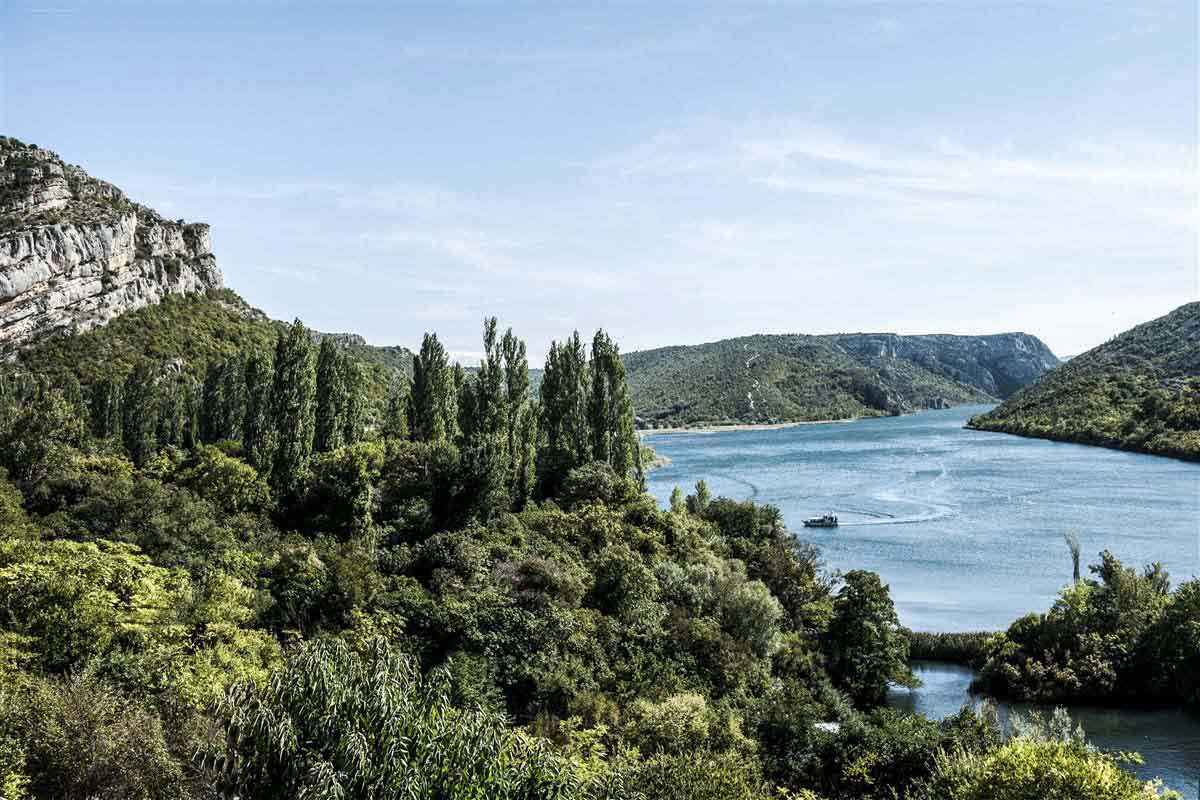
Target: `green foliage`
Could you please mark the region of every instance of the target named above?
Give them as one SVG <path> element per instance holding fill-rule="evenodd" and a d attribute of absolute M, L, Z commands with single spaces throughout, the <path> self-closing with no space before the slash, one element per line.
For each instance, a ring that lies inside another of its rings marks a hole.
<path fill-rule="evenodd" d="M 1078 442 L 1200 461 L 1200 303 L 1190 303 L 1159 319 L 1138 326 L 1072 360 L 986 414 L 971 418 L 970 427 L 1035 437 Z"/>
<path fill-rule="evenodd" d="M 414 378 L 411 396 L 412 406 L 410 430 L 415 440 L 435 442 L 454 439 L 458 432 L 456 388 L 453 372 L 450 367 L 447 353 L 435 334 L 425 334 L 420 353 L 414 361 Z"/>
<path fill-rule="evenodd" d="M 219 709 L 226 721 L 226 748 L 208 758 L 223 787 L 245 798 L 305 797 L 324 798 L 412 797 L 450 800 L 454 798 L 580 798 L 609 794 L 590 782 L 578 765 L 557 754 L 543 742 L 508 728 L 502 717 L 483 710 L 455 707 L 450 701 L 448 676 L 442 670 L 423 677 L 413 659 L 393 653 L 381 639 L 371 642 L 362 656 L 335 641 L 319 640 L 301 647 L 263 687 L 241 684 L 232 688 Z"/>
<path fill-rule="evenodd" d="M 1177 792 L 1162 792 L 1152 784 L 1142 784 L 1111 756 L 1096 752 L 1079 743 L 1018 737 L 997 748 L 980 753 L 950 752 L 939 754 L 934 772 L 922 796 L 930 800 L 1074 800 L 1081 797 L 1090 800 L 1148 800 L 1161 797 L 1183 800 Z"/>
<path fill-rule="evenodd" d="M 215 447 L 202 445 L 195 450 L 193 462 L 179 474 L 179 482 L 226 513 L 257 512 L 268 510 L 271 505 L 270 489 L 266 482 L 253 467 L 238 459 L 227 455 Z"/>
<path fill-rule="evenodd" d="M 993 727 L 966 712 L 941 726 L 901 714 L 872 712 L 889 680 L 905 680 L 906 633 L 898 628 L 887 589 L 870 573 L 849 572 L 838 595 L 816 552 L 785 529 L 779 509 L 713 497 L 703 483 L 665 512 L 642 490 L 628 389 L 616 345 L 598 332 L 589 360 L 578 335 L 550 350 L 540 403 L 531 402 L 524 344 L 489 318 L 484 325 L 484 362 L 475 373 L 452 364 L 433 335 L 416 361 L 413 391 L 393 372 L 387 414 L 375 404 L 373 368 L 353 339 L 326 337 L 319 359 L 303 326 L 267 326 L 277 345 L 273 362 L 259 340 L 223 341 L 203 364 L 138 357 L 121 373 L 98 372 L 82 386 L 72 370 L 4 371 L 0 385 L 0 594 L 0 789 L 14 796 L 249 797 L 308 796 L 385 797 L 738 798 L 915 795 L 933 770 L 936 751 L 986 753 L 1000 746 Z M 1157 614 L 1116 614 L 1155 632 L 1146 654 L 1176 665 L 1157 674 L 1162 691 L 1195 696 L 1194 640 L 1165 632 L 1191 626 L 1198 593 L 1189 589 Z M 209 319 L 211 298 L 178 321 Z M 1144 593 L 1110 569 L 1124 596 Z M 837 734 L 813 726 L 840 721 Z"/>
<path fill-rule="evenodd" d="M 322 453 L 335 450 L 342 445 L 348 421 L 347 416 L 351 390 L 347 384 L 347 370 L 343 363 L 344 357 L 332 338 L 326 336 L 321 342 L 317 358 L 316 375 L 316 406 L 314 451 Z"/>
<path fill-rule="evenodd" d="M 837 419 L 891 414 L 926 408 L 943 401 L 954 404 L 986 402 L 1001 390 L 993 383 L 979 383 L 977 375 L 991 376 L 997 365 L 980 354 L 947 357 L 956 347 L 938 341 L 894 357 L 878 358 L 881 345 L 861 346 L 850 336 L 758 335 L 693 346 L 662 348 L 625 355 L 624 364 L 640 428 L 745 423 L 769 423 Z M 934 339 L 938 337 L 904 337 L 907 342 Z M 948 337 L 952 339 L 982 339 L 987 337 Z"/>
<path fill-rule="evenodd" d="M 307 480 L 315 430 L 315 409 L 316 375 L 310 334 L 301 322 L 297 319 L 286 334 L 281 333 L 276 344 L 270 405 L 272 422 L 276 437 L 274 459 L 271 475 L 272 484 L 278 494 L 284 497 L 297 497 L 302 494 Z"/>
<path fill-rule="evenodd" d="M 843 575 L 844 583 L 834 603 L 834 613 L 827 636 L 830 670 L 834 681 L 858 701 L 870 704 L 880 704 L 885 697 L 888 684 L 892 682 L 910 686 L 916 684 L 908 668 L 908 640 L 900 626 L 886 587 L 874 573 L 855 570 Z"/>
<path fill-rule="evenodd" d="M 18 756 L 5 765 L 4 741 L 0 733 L 0 794 L 7 800 L 29 796 L 82 800 L 95 797 L 117 797 L 132 800 L 167 800 L 191 795 L 185 770 L 187 755 L 171 745 L 161 718 L 153 709 L 97 678 L 88 671 L 63 679 L 31 679 L 19 688 L 24 697 L 20 706 L 4 698 L 0 688 L 0 730 L 8 730 L 22 745 Z"/>
<path fill-rule="evenodd" d="M 1192 579 L 1170 593 L 1168 576 L 1157 563 L 1139 572 L 1123 565 L 1107 550 L 1090 570 L 1097 577 L 1066 587 L 1048 613 L 1024 616 L 988 642 L 987 659 L 978 682 L 981 687 L 999 696 L 1048 702 L 1091 702 L 1142 705 L 1196 705 L 1200 690 L 1197 667 L 1200 662 L 1200 581 Z"/>
<path fill-rule="evenodd" d="M 934 633 L 906 630 L 909 647 L 909 659 L 914 660 L 929 660 L 956 663 L 978 668 L 982 666 L 987 657 L 989 642 L 995 633 L 981 631 L 975 632 Z"/>

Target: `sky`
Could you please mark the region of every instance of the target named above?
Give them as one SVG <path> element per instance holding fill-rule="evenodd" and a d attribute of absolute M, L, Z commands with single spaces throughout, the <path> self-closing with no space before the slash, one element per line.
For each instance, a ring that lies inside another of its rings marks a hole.
<path fill-rule="evenodd" d="M 359 332 L 372 343 L 414 346 L 431 330 L 466 364 L 478 359 L 482 318 L 492 314 L 528 341 L 532 361 L 540 363 L 551 340 L 604 326 L 625 351 L 759 333 L 878 331 L 973 334 L 1020 330 L 1040 336 L 1059 355 L 1074 355 L 1198 296 L 1197 11 L 1195 2 L 903 2 L 343 3 L 8 0 L 0 11 L 0 132 L 50 148 L 169 217 L 208 222 L 226 284 L 269 314 L 323 330 Z"/>

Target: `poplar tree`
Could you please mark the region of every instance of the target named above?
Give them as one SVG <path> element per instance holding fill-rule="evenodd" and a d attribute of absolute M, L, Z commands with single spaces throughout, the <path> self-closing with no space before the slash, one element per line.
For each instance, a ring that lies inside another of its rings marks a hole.
<path fill-rule="evenodd" d="M 275 446 L 275 439 L 271 408 L 271 397 L 273 368 L 268 357 L 262 354 L 255 353 L 246 360 L 243 382 L 244 386 L 245 408 L 242 427 L 244 456 L 247 462 L 261 473 L 267 473 L 272 466 Z"/>
<path fill-rule="evenodd" d="M 484 355 L 474 382 L 464 382 L 460 394 L 460 416 L 466 460 L 472 470 L 471 477 L 478 496 L 477 501 L 485 517 L 496 511 L 510 508 L 511 466 L 509 454 L 507 383 L 501 347 L 498 339 L 496 317 L 484 319 L 483 334 Z"/>
<path fill-rule="evenodd" d="M 155 385 L 156 371 L 148 364 L 141 362 L 125 380 L 122 392 L 122 437 L 125 449 L 136 465 L 142 465 L 155 451 L 158 413 Z"/>
<path fill-rule="evenodd" d="M 519 510 L 524 507 L 532 490 L 536 441 L 536 417 L 529 395 L 529 371 L 525 342 L 517 338 L 510 327 L 503 337 L 500 348 L 502 354 L 506 400 L 505 434 L 507 443 L 509 492 L 514 509 Z"/>
<path fill-rule="evenodd" d="M 624 366 L 617 347 L 603 330 L 599 330 L 594 336 L 590 369 L 591 390 L 589 399 L 588 420 L 593 459 L 609 464 L 617 475 L 631 477 L 641 485 L 644 481 L 640 452 L 640 444 L 636 432 L 632 402 L 626 379 Z"/>
<path fill-rule="evenodd" d="M 113 378 L 98 379 L 91 387 L 90 416 L 92 434 L 98 439 L 105 440 L 120 436 L 122 431 L 121 400 L 121 382 Z"/>
<path fill-rule="evenodd" d="M 407 378 L 401 375 L 391 390 L 382 425 L 382 431 L 385 436 L 406 441 L 410 436 L 409 422 L 409 390 Z"/>
<path fill-rule="evenodd" d="M 563 344 L 552 342 L 546 361 L 541 392 L 541 411 L 539 421 L 538 480 L 542 496 L 552 495 L 568 471 L 588 461 L 590 457 L 590 447 L 587 414 L 587 363 L 583 345 L 577 331 Z"/>
<path fill-rule="evenodd" d="M 330 337 L 324 337 L 321 342 L 317 359 L 315 440 L 314 449 L 318 452 L 329 452 L 342 446 L 346 425 L 347 396 L 345 359 L 339 348 Z"/>
<path fill-rule="evenodd" d="M 212 361 L 206 368 L 201 391 L 201 437 L 203 441 L 209 443 L 217 441 L 220 437 L 221 391 L 221 364 Z"/>
<path fill-rule="evenodd" d="M 219 429 L 219 438 L 237 440 L 242 439 L 242 427 L 245 415 L 246 398 L 244 376 L 244 366 L 242 357 L 238 354 L 233 356 L 222 364 L 220 371 Z"/>
<path fill-rule="evenodd" d="M 271 396 L 271 415 L 277 439 L 272 470 L 272 485 L 281 497 L 295 497 L 300 496 L 307 478 L 315 430 L 316 369 L 310 334 L 298 318 L 288 331 L 279 335 L 277 342 Z"/>
<path fill-rule="evenodd" d="M 412 433 L 415 440 L 422 441 L 453 441 L 457 436 L 457 389 L 455 377 L 449 363 L 448 355 L 435 334 L 426 333 L 424 337 L 420 353 L 414 360 L 414 378 L 412 392 Z"/>
<path fill-rule="evenodd" d="M 342 440 L 344 445 L 352 445 L 362 440 L 366 424 L 365 379 L 362 366 L 343 356 L 341 361 L 342 381 L 345 399 Z"/>

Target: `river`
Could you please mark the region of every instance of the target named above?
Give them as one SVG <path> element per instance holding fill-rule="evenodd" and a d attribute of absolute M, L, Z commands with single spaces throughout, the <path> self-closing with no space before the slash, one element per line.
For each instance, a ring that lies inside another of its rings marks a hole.
<path fill-rule="evenodd" d="M 1074 707 L 1067 709 L 1074 720 L 1082 725 L 1090 741 L 1101 749 L 1139 752 L 1145 764 L 1125 766 L 1145 781 L 1160 776 L 1167 787 L 1181 791 L 1185 798 L 1200 798 L 1200 721 L 1177 710 L 1145 711 L 1083 707 Z M 924 685 L 916 689 L 892 688 L 887 700 L 890 706 L 922 714 L 932 719 L 940 720 L 959 711 L 963 704 L 979 702 L 967 691 L 974 673 L 968 667 L 936 662 L 914 662 L 913 669 Z M 1022 712 L 1030 710 L 1031 706 L 1000 703 L 998 707 L 1003 721 L 1014 710 Z"/>
<path fill-rule="evenodd" d="M 687 491 L 702 478 L 714 494 L 777 505 L 797 535 L 819 545 L 829 569 L 873 569 L 888 583 L 902 623 L 919 631 L 999 630 L 1026 613 L 1046 610 L 1071 576 L 1071 560 L 1062 536 L 1072 530 L 1079 536 L 1086 566 L 1107 548 L 1129 565 L 1163 562 L 1175 582 L 1200 574 L 1200 465 L 1146 455 L 963 429 L 966 419 L 989 406 L 975 406 L 896 417 L 763 430 L 649 435 L 646 441 L 671 462 L 648 475 L 648 490 L 664 504 L 676 485 Z M 1141 774 L 1162 774 L 1174 788 L 1189 788 L 1188 797 L 1196 797 L 1195 765 L 1200 763 L 1200 722 L 1184 717 L 1078 710 L 1087 731 L 1103 747 L 1150 751 Z M 936 717 L 956 710 L 965 699 L 969 674 L 930 668 L 926 685 L 903 702 Z M 802 519 L 832 511 L 842 522 L 837 529 L 803 529 Z M 1172 767 L 1171 748 L 1177 748 L 1183 761 Z"/>

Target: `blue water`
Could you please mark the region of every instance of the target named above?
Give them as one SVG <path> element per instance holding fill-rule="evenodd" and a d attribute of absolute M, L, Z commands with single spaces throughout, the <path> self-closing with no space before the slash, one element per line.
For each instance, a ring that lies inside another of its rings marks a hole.
<path fill-rule="evenodd" d="M 1125 765 L 1143 780 L 1161 777 L 1167 787 L 1182 792 L 1185 798 L 1200 798 L 1200 721 L 1179 711 L 1137 711 L 1079 707 L 1067 709 L 1074 720 L 1083 727 L 1091 743 L 1104 750 L 1140 753 L 1144 760 L 1144 765 Z M 914 690 L 896 687 L 889 693 L 888 702 L 890 706 L 914 712 L 939 720 L 955 713 L 966 703 L 976 704 L 980 700 L 967 692 L 974 673 L 967 667 L 935 662 L 914 662 L 913 669 L 924 685 Z M 1023 712 L 1030 710 L 1031 706 L 999 704 L 1002 721 L 1014 711 Z"/>
<path fill-rule="evenodd" d="M 919 631 L 999 630 L 1024 613 L 1045 610 L 1071 577 L 1071 560 L 1062 535 L 1073 530 L 1080 536 L 1085 564 L 1097 561 L 1100 550 L 1109 549 L 1130 565 L 1162 561 L 1176 582 L 1200 574 L 1200 465 L 1159 457 L 962 429 L 967 418 L 989 407 L 979 405 L 905 416 L 767 430 L 649 435 L 646 440 L 672 463 L 648 475 L 649 490 L 664 504 L 676 484 L 687 491 L 702 478 L 714 494 L 777 505 L 796 535 L 820 545 L 828 567 L 843 571 L 856 568 L 875 570 L 889 586 L 902 623 Z M 843 523 L 836 529 L 803 529 L 801 519 L 832 510 Z"/>
<path fill-rule="evenodd" d="M 1200 574 L 1200 465 L 1157 457 L 962 429 L 966 420 L 988 406 L 926 412 L 910 416 L 769 430 L 650 435 L 646 440 L 672 463 L 648 476 L 649 490 L 664 504 L 676 484 L 687 491 L 703 478 L 714 494 L 777 505 L 796 534 L 819 545 L 830 569 L 873 569 L 889 584 L 902 623 L 919 631 L 1001 630 L 1020 615 L 1046 609 L 1071 577 L 1071 560 L 1062 534 L 1076 531 L 1088 564 L 1105 548 L 1132 565 L 1161 561 L 1177 582 Z M 1197 776 L 1200 772 L 1200 722 L 1179 712 L 1141 712 L 1071 708 L 1095 744 L 1108 749 L 1140 751 L 1147 763 L 1134 771 L 1146 780 L 1157 775 L 1190 798 L 1197 797 Z M 888 702 L 938 719 L 955 712 L 969 699 L 970 670 L 952 665 L 916 665 L 926 685 L 914 691 L 894 690 Z M 839 515 L 842 525 L 833 530 L 803 529 L 801 519 L 830 511 Z"/>

